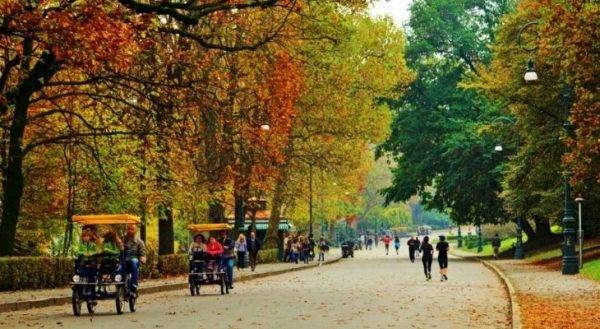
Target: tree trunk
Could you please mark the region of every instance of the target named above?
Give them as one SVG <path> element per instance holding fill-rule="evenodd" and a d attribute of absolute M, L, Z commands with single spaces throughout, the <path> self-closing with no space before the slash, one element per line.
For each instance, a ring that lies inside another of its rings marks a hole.
<path fill-rule="evenodd" d="M 44 83 L 48 81 L 58 70 L 58 65 L 53 54 L 45 50 L 37 63 L 14 93 L 8 93 L 7 103 L 14 105 L 14 111 L 10 128 L 9 148 L 7 166 L 3 170 L 3 200 L 2 215 L 0 225 L 0 256 L 11 255 L 13 251 L 17 225 L 20 213 L 20 209 L 24 186 L 24 178 L 22 169 L 24 153 L 22 143 L 27 123 L 28 106 L 33 93 L 42 88 Z"/>
<path fill-rule="evenodd" d="M 273 198 L 271 210 L 272 209 L 265 238 L 265 248 L 276 248 L 279 244 L 279 222 L 281 218 L 281 211 L 283 206 L 285 189 L 289 179 L 289 163 L 283 163 L 281 173 L 277 178 Z"/>
<path fill-rule="evenodd" d="M 234 236 L 236 236 L 242 231 L 243 231 L 245 219 L 245 210 L 244 199 L 243 195 L 239 192 L 234 192 L 234 227 L 233 232 L 234 230 Z"/>
<path fill-rule="evenodd" d="M 165 255 L 174 253 L 174 235 L 173 216 L 172 207 L 169 205 L 161 205 L 159 208 L 159 255 Z"/>
<path fill-rule="evenodd" d="M 532 241 L 536 239 L 536 233 L 534 229 L 528 220 L 523 219 L 523 230 L 527 236 L 528 237 L 528 241 Z"/>

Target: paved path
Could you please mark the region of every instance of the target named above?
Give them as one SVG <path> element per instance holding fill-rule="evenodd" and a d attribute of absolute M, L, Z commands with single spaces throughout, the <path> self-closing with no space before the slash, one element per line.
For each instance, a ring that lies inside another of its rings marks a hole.
<path fill-rule="evenodd" d="M 449 282 L 437 282 L 438 276 L 434 274 L 434 281 L 426 282 L 419 263 L 412 264 L 406 257 L 406 247 L 401 255 L 385 256 L 382 249 L 356 252 L 356 258 L 342 260 L 336 264 L 239 283 L 228 297 L 217 295 L 217 286 L 204 289 L 205 296 L 193 297 L 185 290 L 141 296 L 137 313 L 114 314 L 114 304 L 110 301 L 99 302 L 97 316 L 72 317 L 69 305 L 51 307 L 27 311 L 4 313 L 0 319 L 0 327 L 87 328 L 252 328 L 256 327 L 271 328 L 454 328 L 510 328 L 508 297 L 502 284 L 493 273 L 476 261 L 461 261 L 450 258 Z"/>

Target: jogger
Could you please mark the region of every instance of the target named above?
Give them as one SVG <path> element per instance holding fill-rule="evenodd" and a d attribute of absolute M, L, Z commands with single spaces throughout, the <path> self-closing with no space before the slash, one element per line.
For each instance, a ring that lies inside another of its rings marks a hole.
<path fill-rule="evenodd" d="M 445 236 L 441 235 L 440 237 L 439 235 L 440 242 L 438 242 L 436 246 L 436 250 L 438 251 L 438 261 L 440 269 L 441 281 L 447 281 L 448 279 L 447 275 L 448 259 L 448 255 L 449 245 L 445 240 Z"/>
<path fill-rule="evenodd" d="M 415 255 L 416 245 L 415 241 L 412 236 L 408 241 L 407 244 L 409 251 L 409 255 L 411 262 L 413 262 L 414 264 L 415 259 Z"/>
<path fill-rule="evenodd" d="M 422 261 L 426 278 L 428 281 L 431 280 L 431 269 L 433 258 L 433 248 L 431 244 L 429 244 L 429 237 L 425 236 L 422 243 L 420 245 L 420 250 L 422 254 Z"/>

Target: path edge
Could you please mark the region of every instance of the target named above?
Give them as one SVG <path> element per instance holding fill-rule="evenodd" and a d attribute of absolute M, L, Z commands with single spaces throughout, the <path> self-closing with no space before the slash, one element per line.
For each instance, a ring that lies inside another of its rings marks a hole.
<path fill-rule="evenodd" d="M 514 287 L 507 276 L 495 265 L 490 262 L 477 257 L 476 257 L 482 264 L 496 274 L 501 280 L 504 284 L 506 290 L 509 296 L 510 304 L 511 320 L 511 324 L 513 329 L 522 329 L 521 315 L 520 308 L 517 297 Z"/>
<path fill-rule="evenodd" d="M 47 298 L 36 300 L 5 303 L 0 303 L 0 313 L 28 310 L 30 309 L 48 307 L 67 304 L 71 302 L 71 296 L 66 297 Z M 283 274 L 291 272 L 314 268 L 320 266 L 318 262 L 313 264 L 266 272 L 253 274 L 239 278 L 239 279 L 234 282 L 243 282 L 261 278 Z M 178 290 L 188 288 L 188 282 L 182 282 L 149 287 L 141 287 L 138 291 L 142 294 L 150 294 L 162 292 Z M 333 264 L 341 260 L 341 255 L 333 259 L 324 262 L 320 265 L 328 265 Z"/>

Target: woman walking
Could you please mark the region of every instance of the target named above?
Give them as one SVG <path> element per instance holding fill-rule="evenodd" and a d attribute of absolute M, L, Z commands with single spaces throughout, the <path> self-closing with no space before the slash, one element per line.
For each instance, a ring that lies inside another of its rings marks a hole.
<path fill-rule="evenodd" d="M 424 236 L 423 241 L 420 245 L 420 251 L 422 254 L 422 261 L 424 269 L 424 271 L 427 281 L 431 280 L 431 269 L 433 258 L 433 247 L 429 242 L 429 236 Z"/>
<path fill-rule="evenodd" d="M 439 236 L 440 241 L 438 242 L 436 246 L 436 250 L 438 251 L 438 261 L 440 269 L 441 281 L 447 281 L 448 279 L 447 274 L 448 260 L 448 256 L 449 244 L 445 241 L 445 237 L 446 236 L 443 235 Z"/>
<path fill-rule="evenodd" d="M 244 235 L 245 234 L 240 233 L 238 238 L 235 242 L 235 248 L 237 251 L 237 269 L 240 270 L 244 267 L 242 267 L 246 254 L 247 250 L 247 246 L 246 239 Z"/>
<path fill-rule="evenodd" d="M 418 236 L 415 239 L 415 248 L 416 258 L 419 258 L 420 254 L 419 256 L 420 252 L 421 248 L 420 249 L 421 243 Z"/>
<path fill-rule="evenodd" d="M 399 255 L 400 241 L 399 237 L 396 235 L 394 239 L 394 247 L 397 255 Z"/>

